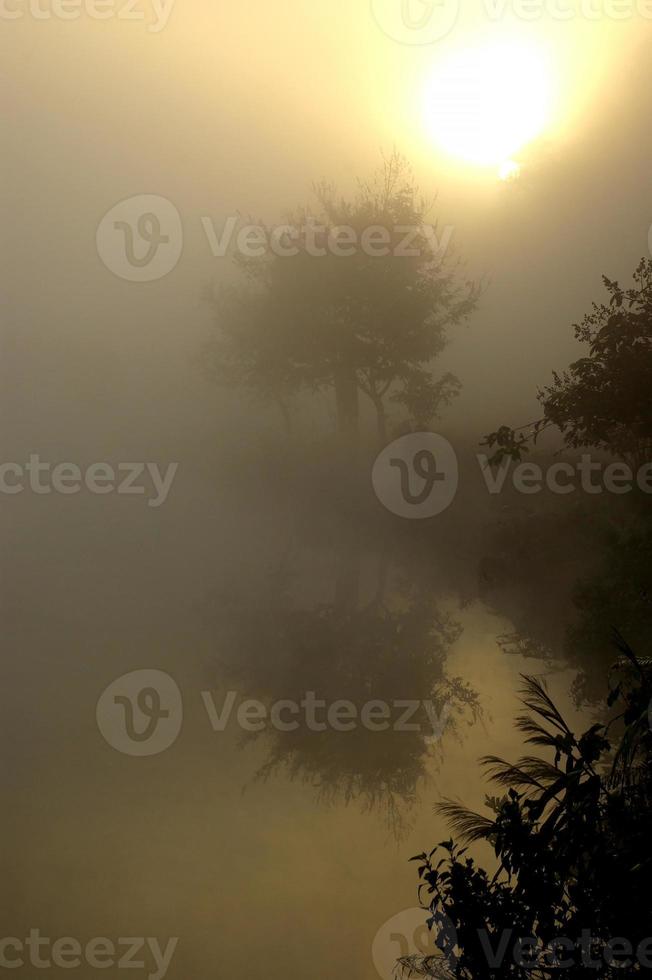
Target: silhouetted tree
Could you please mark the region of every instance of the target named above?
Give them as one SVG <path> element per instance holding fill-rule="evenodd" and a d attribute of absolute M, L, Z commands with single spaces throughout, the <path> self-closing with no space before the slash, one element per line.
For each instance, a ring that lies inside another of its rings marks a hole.
<path fill-rule="evenodd" d="M 449 328 L 465 319 L 476 304 L 478 290 L 472 283 L 460 281 L 457 267 L 449 261 L 445 234 L 438 241 L 436 228 L 427 223 L 429 205 L 419 197 L 413 176 L 401 157 L 393 153 L 375 181 L 360 184 L 352 202 L 338 198 L 333 187 L 325 183 L 315 186 L 316 212 L 303 209 L 286 217 L 295 236 L 283 241 L 284 255 L 269 247 L 261 258 L 235 257 L 245 276 L 245 283 L 221 290 L 216 300 L 216 334 L 209 347 L 209 361 L 219 381 L 247 387 L 260 396 L 277 401 L 287 419 L 287 400 L 300 391 L 332 390 L 335 394 L 338 428 L 343 435 L 357 434 L 360 391 L 370 399 L 376 411 L 379 438 L 385 440 L 388 403 L 401 405 L 415 423 L 424 425 L 459 392 L 460 383 L 450 372 L 434 380 L 429 366 L 447 344 Z"/>
<path fill-rule="evenodd" d="M 603 276 L 603 281 L 610 295 L 609 304 L 593 304 L 593 311 L 574 327 L 576 339 L 588 345 L 588 354 L 571 364 L 567 372 L 553 374 L 553 383 L 540 390 L 538 396 L 543 409 L 543 417 L 516 430 L 505 425 L 487 436 L 485 444 L 495 449 L 493 461 L 498 462 L 507 455 L 519 459 L 541 432 L 552 427 L 559 429 L 568 447 L 593 447 L 606 450 L 638 466 L 649 460 L 652 445 L 652 261 L 642 258 L 634 274 L 634 288 L 624 291 L 618 283 Z"/>
<path fill-rule="evenodd" d="M 403 958 L 401 965 L 406 974 L 479 980 L 483 978 L 608 977 L 637 974 L 652 965 L 652 942 L 643 943 L 651 935 L 652 907 L 649 885 L 652 857 L 649 831 L 652 814 L 652 737 L 649 720 L 652 679 L 651 662 L 637 659 L 627 644 L 617 635 L 621 656 L 614 668 L 615 681 L 606 703 L 622 708 L 608 726 L 594 724 L 579 738 L 572 733 L 540 679 L 525 677 L 523 705 L 530 711 L 516 720 L 527 743 L 552 752 L 552 761 L 528 754 L 513 765 L 491 755 L 482 760 L 495 781 L 508 792 L 500 798 L 486 798 L 490 816 L 480 816 L 449 800 L 438 806 L 457 832 L 458 841 L 449 840 L 412 859 L 419 861 L 420 893 L 429 912 L 428 926 L 441 927 L 435 956 Z M 498 867 L 488 872 L 466 854 L 466 845 L 483 840 L 492 846 Z M 620 944 L 615 950 L 607 944 L 613 939 Z M 629 952 L 623 949 L 622 939 L 631 944 Z M 635 956 L 643 941 L 641 960 Z M 530 936 L 532 943 L 518 946 Z"/>

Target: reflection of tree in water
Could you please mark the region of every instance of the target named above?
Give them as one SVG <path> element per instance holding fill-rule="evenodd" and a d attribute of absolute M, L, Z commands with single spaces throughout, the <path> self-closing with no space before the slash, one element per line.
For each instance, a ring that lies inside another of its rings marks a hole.
<path fill-rule="evenodd" d="M 406 709 L 393 706 L 400 701 L 431 701 L 436 715 L 452 731 L 463 716 L 472 721 L 478 710 L 476 695 L 462 679 L 447 677 L 444 669 L 447 652 L 462 628 L 428 596 L 412 589 L 385 599 L 386 575 L 381 571 L 379 593 L 365 605 L 358 601 L 359 570 L 355 560 L 343 560 L 337 578 L 335 602 L 315 604 L 312 608 L 295 608 L 283 575 L 272 576 L 255 600 L 228 593 L 220 594 L 218 624 L 221 674 L 248 696 L 255 696 L 269 705 L 285 698 L 299 704 L 309 690 L 328 705 L 345 699 L 357 707 L 357 726 L 350 731 L 307 729 L 303 712 L 297 717 L 301 724 L 297 731 L 279 731 L 270 727 L 250 738 L 262 737 L 270 742 L 269 754 L 257 776 L 264 779 L 281 772 L 314 786 L 323 802 L 359 800 L 364 809 L 381 809 L 396 832 L 401 828 L 406 808 L 416 800 L 417 783 L 426 776 L 428 763 L 437 751 L 432 722 L 422 704 L 408 723 L 419 727 L 416 731 L 395 731 L 393 725 Z M 389 729 L 373 731 L 359 723 L 363 704 L 377 700 L 390 705 Z"/>
<path fill-rule="evenodd" d="M 602 668 L 609 660 L 614 629 L 623 635 L 634 648 L 645 650 L 652 631 L 652 525 L 649 520 L 638 519 L 624 527 L 610 529 L 605 542 L 604 556 L 594 572 L 580 580 L 575 588 L 573 597 L 578 616 L 567 632 L 565 653 L 572 665 L 578 667 L 581 672 L 574 687 L 575 699 L 595 702 L 599 697 Z"/>
<path fill-rule="evenodd" d="M 480 563 L 480 584 L 490 591 L 501 612 L 510 615 L 505 592 L 500 595 L 501 578 L 517 596 L 516 615 L 510 617 L 517 630 L 503 649 L 525 652 L 544 648 L 563 649 L 564 659 L 581 672 L 574 687 L 575 700 L 597 702 L 600 696 L 599 676 L 610 661 L 610 638 L 614 629 L 645 650 L 652 623 L 652 586 L 649 578 L 652 538 L 648 495 L 641 484 L 612 489 L 605 480 L 604 485 L 575 495 L 573 504 L 562 495 L 542 505 L 513 502 L 502 526 L 502 547 Z M 484 444 L 493 448 L 492 464 L 505 459 L 521 460 L 545 429 L 557 429 L 574 467 L 578 450 L 598 451 L 603 462 L 627 462 L 630 476 L 649 463 L 652 446 L 652 403 L 650 396 L 652 361 L 652 260 L 643 258 L 633 274 L 633 286 L 626 289 L 603 275 L 607 297 L 593 308 L 574 329 L 575 338 L 584 346 L 583 355 L 562 372 L 554 372 L 552 382 L 538 392 L 543 417 L 516 429 L 503 425 L 486 437 Z M 518 610 L 523 590 L 513 585 L 521 581 L 534 599 L 533 616 Z M 562 603 L 565 595 L 572 596 L 572 619 L 560 604 L 561 617 L 548 599 L 556 594 Z M 586 567 L 574 567 L 574 556 L 581 555 Z M 554 626 L 563 631 L 555 643 Z M 563 582 L 573 572 L 567 589 Z"/>
<path fill-rule="evenodd" d="M 596 552 L 591 517 L 577 508 L 545 509 L 540 503 L 506 509 L 490 526 L 485 554 L 478 563 L 478 587 L 480 596 L 495 612 L 509 619 L 515 628 L 513 634 L 501 638 L 501 645 L 506 651 L 536 657 L 557 655 L 563 643 L 564 631 L 573 613 L 573 605 L 569 597 L 577 578 L 587 571 Z"/>
<path fill-rule="evenodd" d="M 635 506 L 621 513 L 608 506 L 572 510 L 565 514 L 535 513 L 504 523 L 495 537 L 493 553 L 480 562 L 481 594 L 494 610 L 510 618 L 515 629 L 497 638 L 503 652 L 557 662 L 579 671 L 572 689 L 576 703 L 596 703 L 601 697 L 603 673 L 613 659 L 612 637 L 615 629 L 641 650 L 652 631 L 652 522 L 647 514 Z M 553 616 L 550 604 L 558 604 L 559 612 Z"/>

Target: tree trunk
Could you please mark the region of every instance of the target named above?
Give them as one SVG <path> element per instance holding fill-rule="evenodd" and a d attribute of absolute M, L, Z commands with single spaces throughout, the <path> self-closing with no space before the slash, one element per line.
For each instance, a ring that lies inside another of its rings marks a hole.
<path fill-rule="evenodd" d="M 334 379 L 336 402 L 338 431 L 341 437 L 354 441 L 358 434 L 359 410 L 359 394 L 355 371 L 341 366 L 335 373 Z"/>
<path fill-rule="evenodd" d="M 374 396 L 373 401 L 377 416 L 377 430 L 379 442 L 382 447 L 387 443 L 387 422 L 385 408 L 382 398 Z"/>

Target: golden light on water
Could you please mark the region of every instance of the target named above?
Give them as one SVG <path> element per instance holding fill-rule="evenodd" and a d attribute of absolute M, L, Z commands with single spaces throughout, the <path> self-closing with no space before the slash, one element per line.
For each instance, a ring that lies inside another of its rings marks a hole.
<path fill-rule="evenodd" d="M 423 114 L 425 126 L 430 137 L 437 146 L 452 157 L 477 165 L 498 167 L 501 180 L 517 176 L 518 166 L 512 159 L 514 153 L 544 131 L 550 117 L 553 98 L 554 78 L 543 47 L 526 39 L 513 38 L 508 40 L 486 41 L 454 50 L 435 66 L 426 86 Z"/>

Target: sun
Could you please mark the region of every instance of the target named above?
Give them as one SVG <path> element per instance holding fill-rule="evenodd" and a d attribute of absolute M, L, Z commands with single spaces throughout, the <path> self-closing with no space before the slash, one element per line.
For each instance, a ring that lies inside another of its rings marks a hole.
<path fill-rule="evenodd" d="M 440 148 L 453 157 L 482 166 L 506 167 L 513 154 L 545 129 L 550 114 L 553 92 L 552 75 L 544 50 L 537 44 L 524 39 L 511 39 L 498 42 L 485 42 L 453 52 L 436 66 L 426 86 L 424 102 L 424 122 L 429 135 Z"/>
<path fill-rule="evenodd" d="M 498 175 L 501 181 L 512 181 L 519 178 L 521 171 L 521 166 L 517 161 L 510 159 L 502 162 L 498 169 Z"/>

